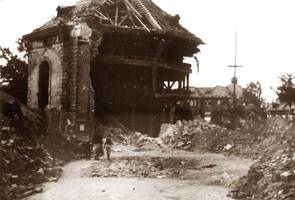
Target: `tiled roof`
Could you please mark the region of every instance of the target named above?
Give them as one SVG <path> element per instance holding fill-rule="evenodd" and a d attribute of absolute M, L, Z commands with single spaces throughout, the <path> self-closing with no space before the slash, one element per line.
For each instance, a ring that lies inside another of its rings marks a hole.
<path fill-rule="evenodd" d="M 231 98 L 232 96 L 233 91 L 233 87 L 234 86 L 230 85 L 225 87 L 224 86 L 208 87 L 190 87 L 191 97 L 196 98 Z M 238 98 L 242 97 L 243 93 L 243 89 L 240 85 L 236 86 L 236 94 L 237 98 Z"/>

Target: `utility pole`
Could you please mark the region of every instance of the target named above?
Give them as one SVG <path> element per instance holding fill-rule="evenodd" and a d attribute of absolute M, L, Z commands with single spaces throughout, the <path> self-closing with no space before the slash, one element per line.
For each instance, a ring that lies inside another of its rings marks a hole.
<path fill-rule="evenodd" d="M 235 129 L 236 129 L 237 123 L 237 105 L 236 90 L 236 86 L 238 82 L 238 80 L 236 74 L 236 70 L 238 67 L 242 67 L 242 65 L 237 65 L 237 29 L 235 32 L 235 56 L 234 65 L 231 65 L 227 66 L 230 67 L 234 68 L 234 75 L 232 79 L 231 78 L 231 82 L 233 85 L 233 101 L 232 116 L 231 122 L 232 124 L 232 128 Z"/>

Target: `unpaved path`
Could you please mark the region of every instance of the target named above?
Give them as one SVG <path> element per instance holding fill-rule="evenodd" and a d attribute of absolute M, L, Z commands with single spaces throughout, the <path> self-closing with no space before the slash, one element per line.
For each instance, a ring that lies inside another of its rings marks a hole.
<path fill-rule="evenodd" d="M 100 161 L 88 161 L 82 160 L 69 163 L 63 169 L 64 171 L 62 176 L 58 182 L 45 184 L 43 193 L 37 194 L 27 198 L 24 200 L 116 200 L 205 200 L 225 200 L 232 199 L 226 196 L 229 189 L 230 183 L 246 173 L 253 161 L 232 157 L 228 157 L 218 154 L 201 154 L 181 152 L 166 153 L 156 152 L 126 152 L 124 153 L 117 153 L 113 154 L 113 161 L 108 161 L 104 159 Z M 85 172 L 91 172 L 91 169 L 98 168 L 107 162 L 119 162 L 126 157 L 148 157 L 166 157 L 192 159 L 198 159 L 200 166 L 212 165 L 216 165 L 215 167 L 195 170 L 191 169 L 186 171 L 186 176 L 185 180 L 174 178 L 121 178 L 116 178 L 112 177 L 108 178 L 87 176 Z"/>

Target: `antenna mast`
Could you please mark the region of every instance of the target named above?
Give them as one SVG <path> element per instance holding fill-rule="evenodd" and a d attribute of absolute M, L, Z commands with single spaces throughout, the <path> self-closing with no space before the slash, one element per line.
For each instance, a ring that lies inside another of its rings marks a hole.
<path fill-rule="evenodd" d="M 236 86 L 238 82 L 238 80 L 236 74 L 236 68 L 238 67 L 242 67 L 242 65 L 237 65 L 237 27 L 235 30 L 235 52 L 234 65 L 230 65 L 227 67 L 233 67 L 234 69 L 234 76 L 231 80 L 231 82 L 233 85 L 233 100 L 232 117 L 232 128 L 235 129 L 236 129 L 237 115 L 237 110 L 236 93 Z"/>

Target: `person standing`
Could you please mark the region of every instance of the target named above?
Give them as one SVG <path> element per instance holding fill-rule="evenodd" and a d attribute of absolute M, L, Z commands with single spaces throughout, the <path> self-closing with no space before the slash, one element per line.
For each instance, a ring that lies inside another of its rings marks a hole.
<path fill-rule="evenodd" d="M 110 160 L 110 157 L 111 147 L 113 143 L 111 137 L 111 135 L 108 135 L 104 144 L 104 148 L 106 149 L 107 155 L 107 159 Z"/>
<path fill-rule="evenodd" d="M 99 158 L 102 154 L 103 150 L 102 149 L 102 137 L 100 133 L 96 132 L 97 133 L 94 133 L 92 141 L 93 145 L 94 159 L 95 160 L 99 160 Z"/>

